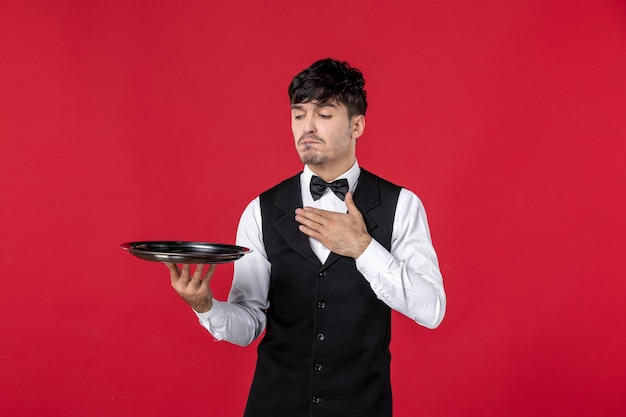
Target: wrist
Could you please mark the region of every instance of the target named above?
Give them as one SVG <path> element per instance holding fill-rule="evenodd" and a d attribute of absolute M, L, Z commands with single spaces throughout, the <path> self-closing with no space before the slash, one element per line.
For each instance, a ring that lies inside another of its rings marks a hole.
<path fill-rule="evenodd" d="M 207 302 L 196 304 L 191 304 L 192 309 L 198 313 L 205 313 L 211 310 L 212 306 L 213 306 L 212 299 Z"/>
<path fill-rule="evenodd" d="M 369 235 L 365 235 L 360 241 L 360 243 L 357 248 L 353 256 L 354 260 L 360 257 L 370 244 L 373 238 Z"/>

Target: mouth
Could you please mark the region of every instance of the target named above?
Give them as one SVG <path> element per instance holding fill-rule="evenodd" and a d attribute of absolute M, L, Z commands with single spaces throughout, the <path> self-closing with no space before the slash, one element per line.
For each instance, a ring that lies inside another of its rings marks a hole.
<path fill-rule="evenodd" d="M 298 144 L 299 145 L 310 146 L 308 145 L 322 144 L 324 143 L 323 139 L 315 135 L 307 134 L 309 135 L 304 135 L 299 139 Z"/>
<path fill-rule="evenodd" d="M 321 142 L 313 140 L 303 140 L 305 141 L 300 141 L 299 146 L 308 148 L 312 146 L 321 144 Z"/>

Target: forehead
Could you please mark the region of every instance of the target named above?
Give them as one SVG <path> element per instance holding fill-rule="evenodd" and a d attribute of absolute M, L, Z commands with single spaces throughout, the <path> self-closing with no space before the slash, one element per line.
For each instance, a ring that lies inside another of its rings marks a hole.
<path fill-rule="evenodd" d="M 296 103 L 292 103 L 291 108 L 293 110 L 306 110 L 326 108 L 335 109 L 340 109 L 344 108 L 347 109 L 345 105 L 335 100 L 323 102 L 316 100 L 312 100 L 314 101 Z"/>

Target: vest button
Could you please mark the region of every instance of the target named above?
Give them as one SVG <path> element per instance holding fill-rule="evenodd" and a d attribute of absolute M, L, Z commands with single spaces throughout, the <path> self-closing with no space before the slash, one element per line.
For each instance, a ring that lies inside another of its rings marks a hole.
<path fill-rule="evenodd" d="M 321 302 L 318 302 L 318 308 L 321 309 L 325 309 L 326 305 L 327 304 L 323 301 L 319 301 Z"/>
<path fill-rule="evenodd" d="M 319 277 L 323 277 L 327 276 L 327 271 L 323 271 L 319 273 Z"/>
<path fill-rule="evenodd" d="M 316 396 L 312 397 L 312 402 L 315 404 L 319 404 L 321 401 L 322 400 L 318 397 L 314 397 Z"/>
<path fill-rule="evenodd" d="M 320 340 L 320 342 L 325 340 L 325 335 L 322 333 L 318 333 L 317 338 L 319 342 Z"/>
<path fill-rule="evenodd" d="M 322 371 L 323 367 L 323 365 L 318 363 L 314 365 L 314 370 L 320 372 L 318 371 Z"/>

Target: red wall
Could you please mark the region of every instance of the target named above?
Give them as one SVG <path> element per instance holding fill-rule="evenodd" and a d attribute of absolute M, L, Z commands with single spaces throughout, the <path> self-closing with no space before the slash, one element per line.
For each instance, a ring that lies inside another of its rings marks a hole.
<path fill-rule="evenodd" d="M 370 100 L 366 132 L 357 149 L 361 165 L 417 192 L 426 204 L 448 294 L 448 314 L 441 327 L 432 332 L 394 315 L 393 380 L 397 417 L 430 416 L 622 416 L 626 414 L 625 249 L 624 190 L 626 186 L 626 4 L 622 1 L 491 0 L 292 2 L 126 1 L 3 1 L 0 6 L 0 238 L 0 414 L 8 416 L 238 416 L 243 408 L 254 365 L 255 349 L 214 342 L 171 288 L 164 266 L 137 260 L 118 248 L 123 241 L 150 239 L 205 240 L 232 243 L 239 215 L 247 202 L 263 190 L 300 169 L 291 138 L 286 90 L 291 77 L 318 58 L 332 56 L 350 61 L 365 72 Z M 233 267 L 221 266 L 214 280 L 218 296 L 226 297 Z"/>

